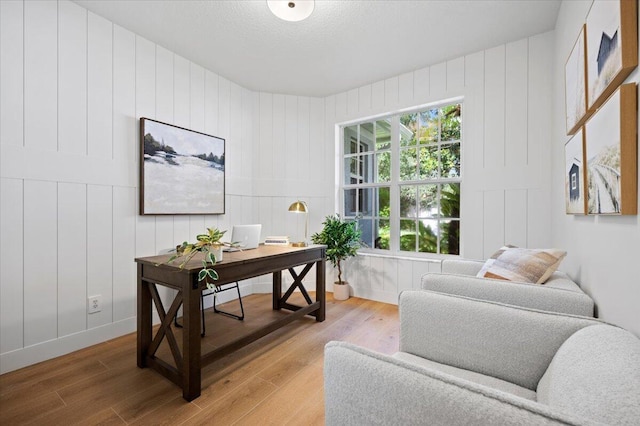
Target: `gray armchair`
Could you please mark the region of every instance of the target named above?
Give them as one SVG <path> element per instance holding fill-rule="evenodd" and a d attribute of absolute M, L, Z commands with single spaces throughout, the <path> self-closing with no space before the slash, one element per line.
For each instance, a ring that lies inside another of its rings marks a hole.
<path fill-rule="evenodd" d="M 391 357 L 346 343 L 330 342 L 325 346 L 324 377 L 326 425 L 507 425 L 511 424 L 528 425 L 636 424 L 640 416 L 640 340 L 629 332 L 594 319 L 534 310 L 427 291 L 404 291 L 400 297 L 400 351 Z"/>
<path fill-rule="evenodd" d="M 535 309 L 586 316 L 594 316 L 594 302 L 581 288 L 564 273 L 559 271 L 554 272 L 545 284 L 534 284 L 475 277 L 485 262 L 470 260 L 443 260 L 442 265 L 442 273 L 428 273 L 423 276 L 421 284 L 422 289 L 498 302 Z"/>

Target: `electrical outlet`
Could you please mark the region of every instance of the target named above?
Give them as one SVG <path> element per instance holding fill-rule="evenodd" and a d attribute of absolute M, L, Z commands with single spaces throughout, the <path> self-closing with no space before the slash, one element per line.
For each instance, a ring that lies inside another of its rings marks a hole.
<path fill-rule="evenodd" d="M 91 314 L 96 313 L 101 311 L 102 305 L 102 297 L 101 295 L 98 295 L 94 296 L 90 296 L 88 299 L 88 314 Z"/>

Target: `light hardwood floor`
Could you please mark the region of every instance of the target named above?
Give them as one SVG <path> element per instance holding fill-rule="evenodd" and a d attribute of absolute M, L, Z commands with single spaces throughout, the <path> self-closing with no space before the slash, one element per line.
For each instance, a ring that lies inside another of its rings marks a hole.
<path fill-rule="evenodd" d="M 48 361 L 0 376 L 0 425 L 34 424 L 42 425 L 149 424 L 157 425 L 200 424 L 233 425 L 279 424 L 298 425 L 324 425 L 323 375 L 323 346 L 330 340 L 348 341 L 385 353 L 392 353 L 398 350 L 399 323 L 397 306 L 356 298 L 338 302 L 328 293 L 326 322 L 318 323 L 310 317 L 295 322 L 204 368 L 202 374 L 202 395 L 190 403 L 182 399 L 181 390 L 171 382 L 149 369 L 139 369 L 136 365 L 136 337 L 134 333 Z M 246 314 L 251 315 L 252 305 L 270 304 L 271 294 L 244 296 Z M 202 347 L 214 346 L 213 329 L 209 328 Z M 208 309 L 207 318 L 215 315 Z"/>

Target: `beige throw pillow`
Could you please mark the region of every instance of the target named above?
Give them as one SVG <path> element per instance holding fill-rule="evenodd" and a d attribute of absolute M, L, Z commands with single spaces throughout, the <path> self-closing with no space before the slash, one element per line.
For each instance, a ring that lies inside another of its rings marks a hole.
<path fill-rule="evenodd" d="M 562 260 L 566 255 L 565 251 L 557 249 L 528 249 L 513 247 L 509 247 L 501 252 L 486 270 L 482 277 L 540 284 L 544 284 L 558 267 Z"/>
<path fill-rule="evenodd" d="M 515 248 L 515 246 L 509 245 L 505 245 L 493 254 L 490 258 L 486 260 L 480 271 L 478 272 L 476 276 L 479 277 L 485 277 L 485 274 L 490 268 L 498 257 L 504 252 L 510 248 Z"/>

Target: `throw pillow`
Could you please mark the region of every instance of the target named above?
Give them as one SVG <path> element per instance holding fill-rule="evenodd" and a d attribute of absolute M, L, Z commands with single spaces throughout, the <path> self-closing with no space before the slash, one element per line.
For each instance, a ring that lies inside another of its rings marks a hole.
<path fill-rule="evenodd" d="M 490 268 L 498 257 L 509 248 L 515 248 L 515 246 L 509 245 L 505 245 L 495 252 L 491 257 L 487 259 L 481 269 L 477 274 L 476 276 L 479 277 L 485 277 L 485 274 Z"/>
<path fill-rule="evenodd" d="M 483 276 L 489 278 L 540 284 L 544 284 L 558 267 L 562 260 L 566 256 L 566 252 L 558 249 L 528 249 L 513 247 L 505 250 L 496 258 L 485 272 Z"/>

